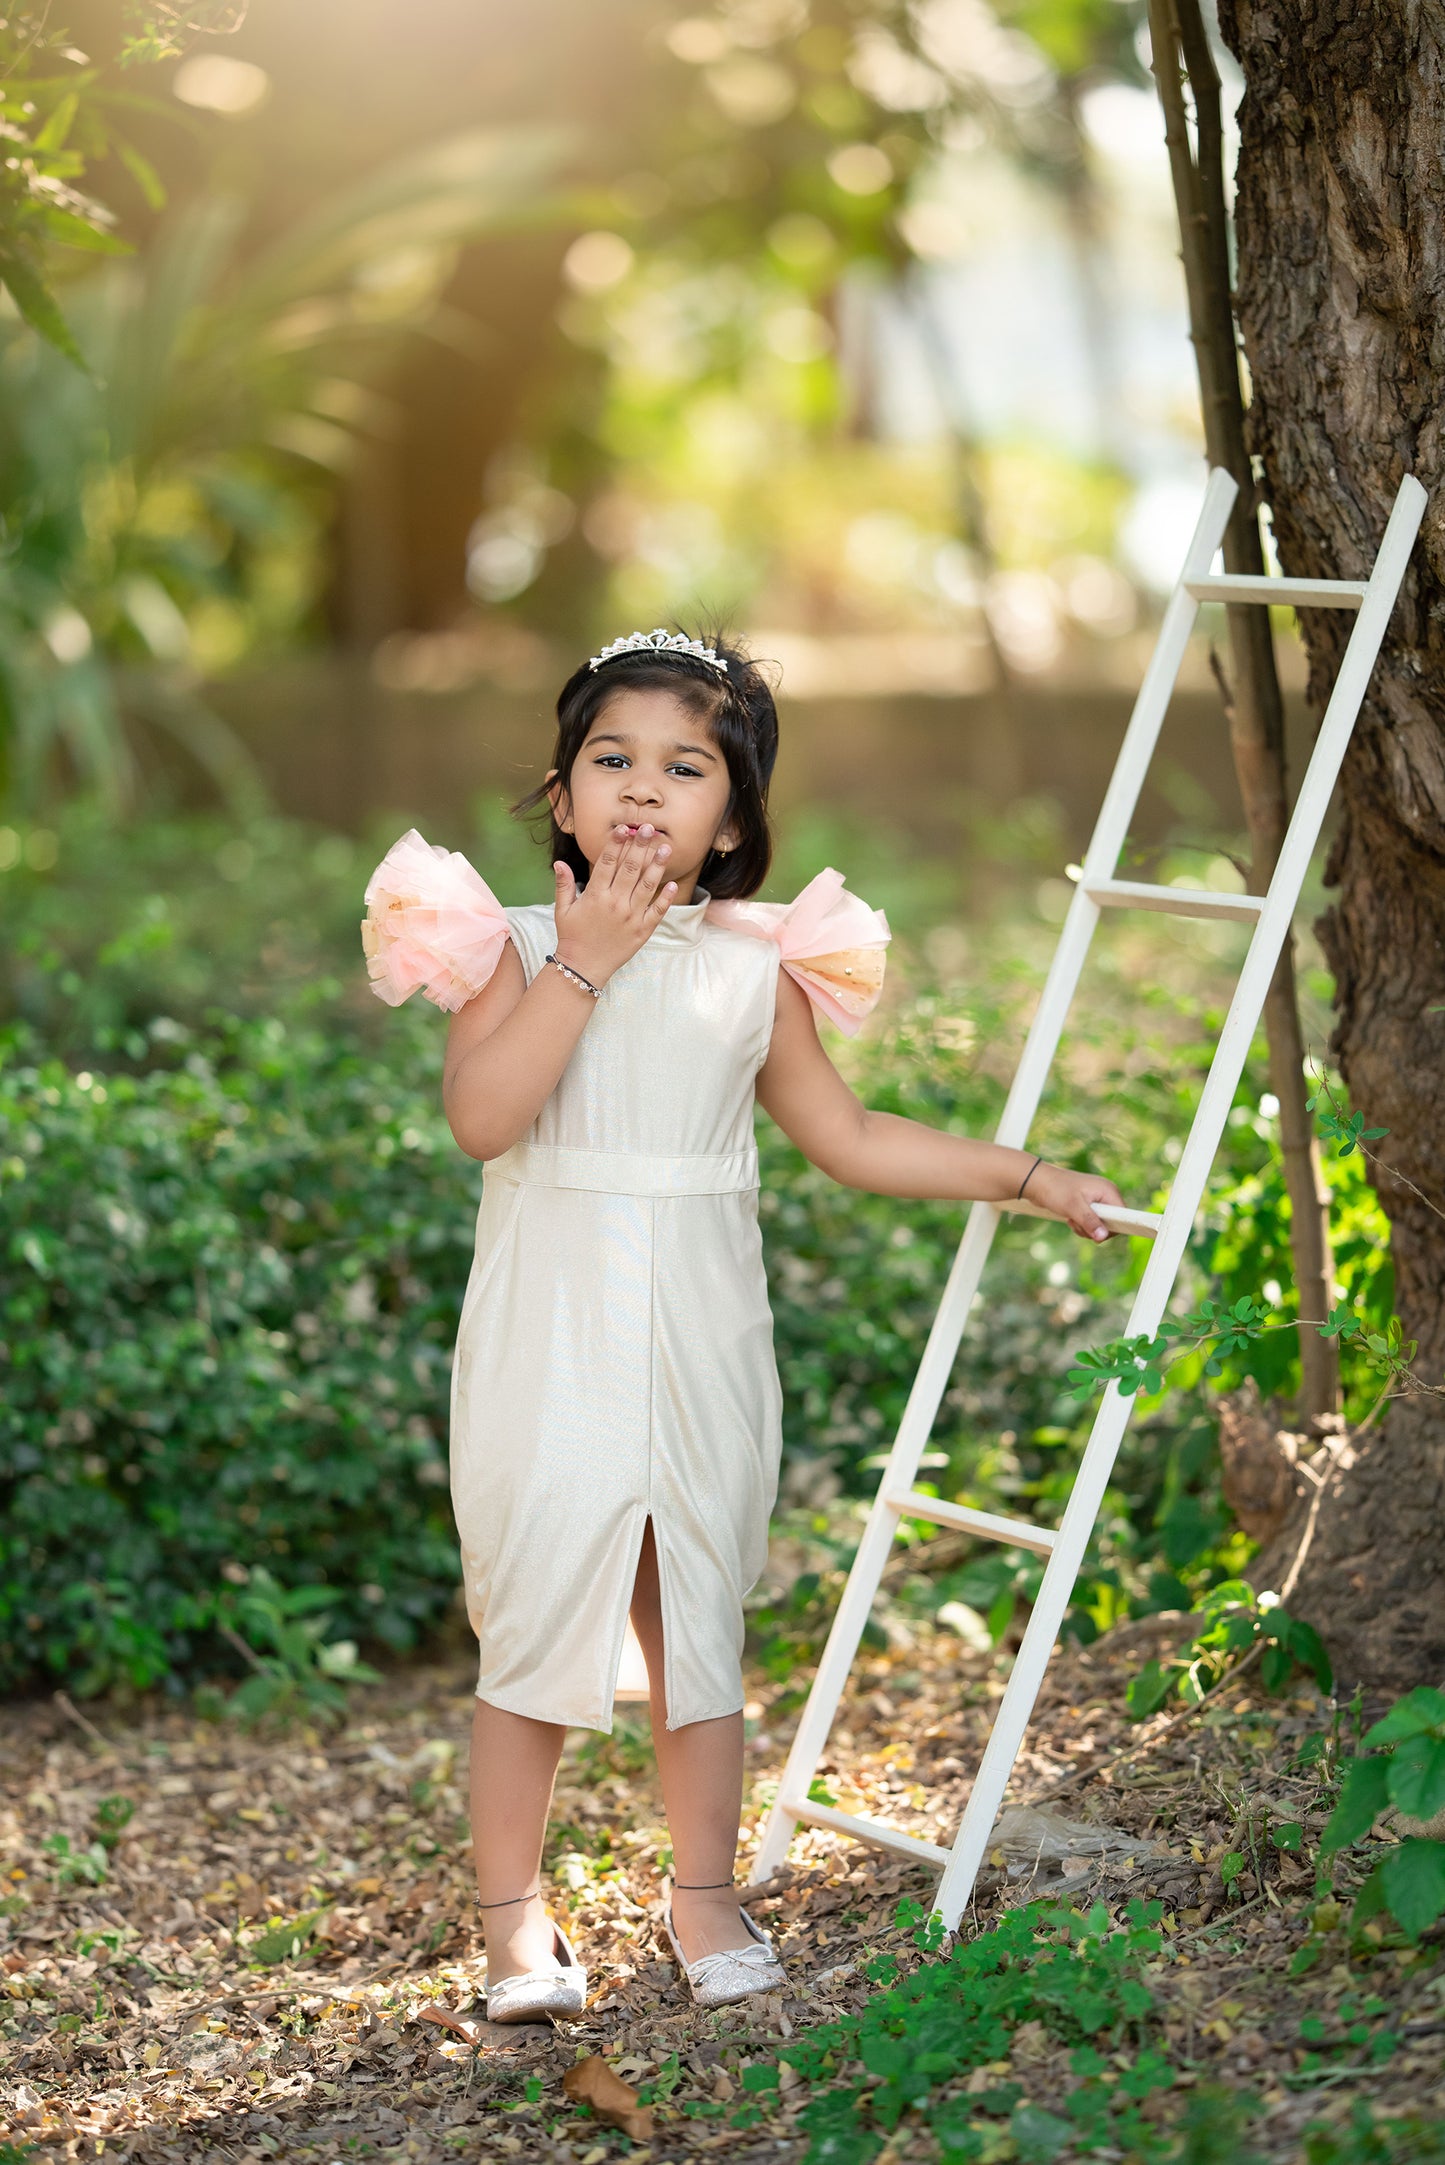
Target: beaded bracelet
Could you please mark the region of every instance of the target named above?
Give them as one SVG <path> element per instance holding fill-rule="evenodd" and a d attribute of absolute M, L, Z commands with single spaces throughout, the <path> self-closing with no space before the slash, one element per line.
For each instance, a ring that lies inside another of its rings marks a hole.
<path fill-rule="evenodd" d="M 561 961 L 555 953 L 550 953 L 545 958 L 546 962 L 552 964 L 566 977 L 588 992 L 595 999 L 601 998 L 601 990 L 576 971 Z"/>

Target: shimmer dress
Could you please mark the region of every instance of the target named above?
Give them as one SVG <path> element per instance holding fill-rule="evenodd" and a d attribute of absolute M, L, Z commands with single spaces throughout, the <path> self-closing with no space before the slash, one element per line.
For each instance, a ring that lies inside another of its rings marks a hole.
<path fill-rule="evenodd" d="M 671 908 L 642 948 L 612 975 L 555 1090 L 522 1140 L 485 1165 L 474 1261 L 462 1308 L 452 1380 L 451 1483 L 468 1611 L 481 1651 L 476 1695 L 504 1710 L 555 1723 L 607 1730 L 644 1527 L 652 1521 L 662 1596 L 669 1728 L 740 1709 L 744 1596 L 762 1570 L 779 1466 L 781 1401 L 758 1220 L 758 1163 L 753 1127 L 755 1077 L 769 1050 L 780 963 L 841 1026 L 854 1028 L 877 998 L 887 923 L 826 873 L 790 906 L 694 902 Z M 404 998 L 444 953 L 453 976 L 429 996 L 454 1008 L 486 981 L 508 936 L 531 983 L 556 943 L 551 905 L 502 909 L 467 865 L 491 912 L 484 936 L 496 947 L 458 970 L 459 938 L 434 898 L 416 902 L 418 860 L 395 864 L 411 835 L 390 854 L 370 887 L 372 973 L 383 998 Z M 396 955 L 427 907 L 437 921 L 421 960 L 399 973 Z"/>

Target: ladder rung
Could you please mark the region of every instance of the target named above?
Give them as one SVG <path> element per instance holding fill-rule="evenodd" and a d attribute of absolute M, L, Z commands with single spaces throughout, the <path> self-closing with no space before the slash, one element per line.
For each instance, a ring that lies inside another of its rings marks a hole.
<path fill-rule="evenodd" d="M 1153 1239 L 1163 1222 L 1162 1213 L 1145 1211 L 1122 1205 L 1101 1204 L 1094 1205 L 1095 1213 L 1117 1232 Z M 991 1206 L 1010 1215 L 1025 1215 L 1057 1223 L 1062 1222 L 1054 1212 L 1033 1203 L 1027 1198 L 1006 1200 Z"/>
<path fill-rule="evenodd" d="M 1126 1206 L 1094 1204 L 1095 1214 L 1116 1231 L 1153 1239 L 1164 1221 L 1162 1213 L 1142 1211 Z"/>
<path fill-rule="evenodd" d="M 1022 1547 L 1043 1555 L 1051 1554 L 1056 1542 L 1055 1533 L 1034 1525 L 951 1503 L 914 1491 L 888 1493 L 883 1500 L 895 1512 L 978 1535 L 1011 1546 Z"/>
<path fill-rule="evenodd" d="M 1264 898 L 1252 895 L 1180 888 L 1113 880 L 1083 882 L 1084 890 L 1098 906 L 1121 908 L 1135 907 L 1196 918 L 1252 922 L 1264 908 Z"/>
<path fill-rule="evenodd" d="M 861 1818 L 806 1800 L 795 1801 L 779 1798 L 779 1807 L 802 1823 L 843 1833 L 876 1846 L 939 1865 L 946 1864 L 949 1854 L 947 1849 L 919 1837 L 912 1836 L 881 1823 Z"/>
<path fill-rule="evenodd" d="M 1338 607 L 1358 611 L 1368 590 L 1363 582 L 1298 579 L 1263 575 L 1210 575 L 1184 582 L 1188 594 L 1201 601 L 1278 603 L 1302 607 Z"/>

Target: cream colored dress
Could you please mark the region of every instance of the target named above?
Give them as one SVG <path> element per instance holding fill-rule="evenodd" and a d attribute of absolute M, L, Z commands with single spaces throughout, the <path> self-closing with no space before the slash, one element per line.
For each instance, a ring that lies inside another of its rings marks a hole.
<path fill-rule="evenodd" d="M 608 1730 L 631 1590 L 646 1522 L 652 1520 L 661 1580 L 669 1727 L 730 1713 L 741 1707 L 742 1598 L 762 1571 L 779 1464 L 781 1402 L 757 1213 L 754 1083 L 771 1039 L 779 948 L 708 924 L 704 898 L 670 910 L 642 948 L 612 976 L 558 1085 L 524 1140 L 486 1166 L 474 1264 L 463 1307 L 453 1373 L 451 1473 L 469 1616 L 481 1646 L 477 1695 L 499 1707 L 547 1721 Z M 556 942 L 551 907 L 508 909 L 514 943 L 530 983 Z"/>
<path fill-rule="evenodd" d="M 743 1598 L 762 1570 L 779 1466 L 781 1401 L 758 1221 L 755 1079 L 769 1049 L 780 963 L 839 1028 L 852 1032 L 878 999 L 888 925 L 827 870 L 790 905 L 695 901 L 671 908 L 639 951 L 611 976 L 555 1089 L 524 1138 L 485 1167 L 473 1265 L 461 1314 L 452 1381 L 451 1482 L 469 1616 L 481 1646 L 477 1696 L 506 1711 L 561 1724 L 609 1730 L 630 1596 L 649 1518 L 659 1560 L 669 1728 L 731 1713 L 742 1707 Z M 393 847 L 368 886 L 364 937 L 375 990 L 393 1005 L 417 991 L 455 1011 L 485 983 L 509 937 L 531 983 L 557 939 L 550 904 L 504 909 L 465 858 L 429 847 L 413 831 Z"/>

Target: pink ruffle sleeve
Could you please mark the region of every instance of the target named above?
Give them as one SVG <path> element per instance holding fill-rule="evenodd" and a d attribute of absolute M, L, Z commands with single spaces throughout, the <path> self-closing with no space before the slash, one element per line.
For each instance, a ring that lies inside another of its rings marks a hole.
<path fill-rule="evenodd" d="M 389 1005 L 398 1006 L 417 991 L 447 1012 L 456 1012 L 480 991 L 494 973 L 511 930 L 503 907 L 464 855 L 430 844 L 413 828 L 392 845 L 364 891 L 368 914 L 360 927 L 372 990 Z"/>
<path fill-rule="evenodd" d="M 720 900 L 709 904 L 707 919 L 734 930 L 778 943 L 784 968 L 802 988 L 817 1009 L 847 1035 L 854 1035 L 879 1001 L 884 978 L 885 948 L 891 937 L 885 914 L 845 890 L 843 875 L 829 867 L 816 875 L 791 904 Z"/>

